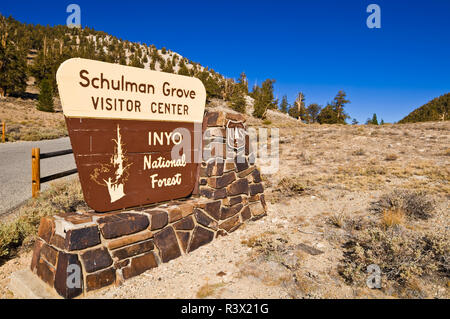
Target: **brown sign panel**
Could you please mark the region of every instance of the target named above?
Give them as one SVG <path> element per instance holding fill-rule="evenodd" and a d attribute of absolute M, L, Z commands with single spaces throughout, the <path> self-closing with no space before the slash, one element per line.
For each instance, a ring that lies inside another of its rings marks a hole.
<path fill-rule="evenodd" d="M 206 93 L 200 81 L 193 78 L 82 59 L 72 59 L 63 63 L 57 73 L 58 86 L 74 155 L 85 200 L 90 207 L 99 212 L 104 212 L 154 203 L 189 196 L 194 189 L 197 179 L 198 158 L 201 154 L 202 123 Z"/>

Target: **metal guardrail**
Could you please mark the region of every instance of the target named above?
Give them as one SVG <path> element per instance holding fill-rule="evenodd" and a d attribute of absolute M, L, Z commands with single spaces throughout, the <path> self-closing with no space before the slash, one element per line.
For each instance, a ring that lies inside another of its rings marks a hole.
<path fill-rule="evenodd" d="M 74 153 L 72 149 L 70 149 L 59 151 L 44 153 L 40 154 L 40 148 L 33 148 L 32 151 L 32 197 L 35 198 L 39 196 L 40 188 L 40 184 L 47 182 L 67 176 L 72 174 L 77 173 L 77 169 L 73 169 L 43 177 L 40 176 L 40 160 Z"/>

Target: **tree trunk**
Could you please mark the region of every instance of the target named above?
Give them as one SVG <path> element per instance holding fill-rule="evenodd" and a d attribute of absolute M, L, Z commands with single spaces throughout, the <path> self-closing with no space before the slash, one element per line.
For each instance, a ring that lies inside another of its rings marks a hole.
<path fill-rule="evenodd" d="M 6 43 L 8 35 L 8 32 L 5 32 L 4 36 L 2 36 L 1 43 L 2 47 L 5 48 L 6 48 Z"/>
<path fill-rule="evenodd" d="M 45 63 L 46 53 L 47 42 L 46 37 L 44 37 L 43 52 L 44 63 Z"/>

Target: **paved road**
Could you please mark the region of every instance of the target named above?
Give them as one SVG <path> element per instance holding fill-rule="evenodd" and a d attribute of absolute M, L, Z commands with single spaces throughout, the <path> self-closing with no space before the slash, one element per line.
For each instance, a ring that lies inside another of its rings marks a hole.
<path fill-rule="evenodd" d="M 0 144 L 0 215 L 9 211 L 24 201 L 31 197 L 31 149 L 39 146 L 41 153 L 60 150 L 69 149 L 71 148 L 69 137 L 59 139 L 33 142 L 19 142 Z M 67 155 L 41 160 L 41 177 L 75 168 L 75 163 L 73 153 Z M 50 182 L 41 185 L 41 190 L 45 189 L 49 186 Z M 75 174 L 68 177 L 75 177 Z"/>

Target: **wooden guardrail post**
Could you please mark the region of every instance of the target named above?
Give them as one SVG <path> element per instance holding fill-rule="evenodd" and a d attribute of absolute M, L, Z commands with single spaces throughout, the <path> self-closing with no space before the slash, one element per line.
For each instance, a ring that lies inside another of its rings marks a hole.
<path fill-rule="evenodd" d="M 38 148 L 33 148 L 32 151 L 32 197 L 34 198 L 38 197 L 40 190 L 40 149 Z"/>
<path fill-rule="evenodd" d="M 5 143 L 6 125 L 6 124 L 3 120 L 2 125 L 2 143 Z"/>

